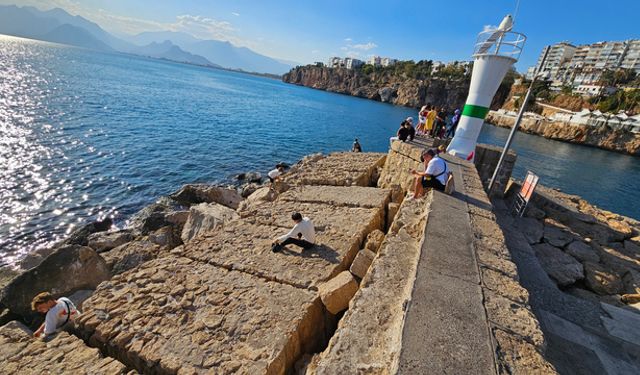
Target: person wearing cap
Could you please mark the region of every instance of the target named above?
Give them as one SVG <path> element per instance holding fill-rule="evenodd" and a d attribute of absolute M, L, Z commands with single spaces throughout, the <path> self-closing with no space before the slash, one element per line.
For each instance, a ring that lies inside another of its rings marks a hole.
<path fill-rule="evenodd" d="M 355 138 L 351 151 L 354 152 L 362 152 L 362 148 L 357 138 Z"/>
<path fill-rule="evenodd" d="M 390 138 L 390 145 L 392 145 L 394 140 L 399 140 L 405 143 L 410 136 L 412 141 L 415 134 L 415 130 L 411 124 L 412 118 L 407 118 L 401 123 L 396 136 Z M 413 135 L 411 134 L 413 129 Z"/>
<path fill-rule="evenodd" d="M 413 197 L 414 199 L 422 197 L 424 195 L 425 189 L 434 189 L 440 191 L 444 191 L 446 183 L 447 175 L 446 173 L 448 169 L 446 162 L 438 156 L 437 150 L 430 149 L 423 152 L 421 156 L 421 160 L 424 164 L 425 168 L 424 172 L 420 172 L 413 169 L 409 172 L 415 177 L 414 193 Z"/>
<path fill-rule="evenodd" d="M 31 309 L 45 315 L 45 321 L 34 333 L 34 337 L 47 336 L 66 328 L 67 324 L 74 321 L 80 314 L 72 301 L 65 297 L 62 297 L 56 300 L 49 292 L 42 292 L 35 296 L 31 303 Z"/>

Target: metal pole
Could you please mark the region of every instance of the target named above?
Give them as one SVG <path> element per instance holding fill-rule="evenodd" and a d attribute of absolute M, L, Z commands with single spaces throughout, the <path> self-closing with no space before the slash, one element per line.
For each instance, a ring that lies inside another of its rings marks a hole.
<path fill-rule="evenodd" d="M 487 194 L 490 196 L 499 172 L 502 165 L 505 157 L 510 147 L 516 132 L 522 119 L 525 109 L 527 103 L 530 97 L 532 90 L 533 86 L 535 82 L 539 72 L 543 67 L 549 51 L 550 47 L 546 49 L 546 50 L 542 60 L 539 68 L 534 73 L 530 86 L 526 94 L 523 102 L 519 111 L 515 122 L 508 137 L 500 157 L 493 174 L 487 189 Z"/>

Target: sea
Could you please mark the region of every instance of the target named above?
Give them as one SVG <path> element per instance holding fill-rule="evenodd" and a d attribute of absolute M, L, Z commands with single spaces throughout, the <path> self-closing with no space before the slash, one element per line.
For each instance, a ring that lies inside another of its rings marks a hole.
<path fill-rule="evenodd" d="M 278 162 L 294 163 L 306 154 L 348 150 L 357 137 L 365 151 L 388 152 L 388 141 L 404 118 L 417 115 L 413 109 L 288 84 L 269 78 L 123 54 L 103 53 L 43 42 L 5 36 L 0 36 L 0 264 L 14 264 L 30 252 L 55 243 L 89 221 L 111 216 L 119 227 L 135 212 L 187 183 L 233 183 L 235 174 L 250 171 L 268 172 Z M 538 174 L 542 184 L 581 196 L 599 207 L 640 220 L 639 158 L 518 133 L 514 144 L 518 157 L 514 176 L 521 179 L 528 169 Z M 507 130 L 486 125 L 481 133 L 480 142 L 501 145 L 507 137 Z"/>

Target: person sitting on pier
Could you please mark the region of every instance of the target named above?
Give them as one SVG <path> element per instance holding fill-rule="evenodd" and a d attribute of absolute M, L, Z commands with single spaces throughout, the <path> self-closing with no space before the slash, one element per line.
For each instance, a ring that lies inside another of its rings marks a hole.
<path fill-rule="evenodd" d="M 415 130 L 410 124 L 407 128 L 407 123 L 408 119 L 405 119 L 400 125 L 399 129 L 398 129 L 396 137 L 391 137 L 390 140 L 390 145 L 392 145 L 394 140 L 399 140 L 403 142 L 406 142 L 411 133 L 411 129 L 413 129 L 415 135 Z"/>
<path fill-rule="evenodd" d="M 294 212 L 291 217 L 295 224 L 293 228 L 286 234 L 277 238 L 272 244 L 272 251 L 275 252 L 281 251 L 283 247 L 289 244 L 293 244 L 304 249 L 308 249 L 314 246 L 315 242 L 315 231 L 313 223 L 308 217 L 304 217 L 298 212 Z"/>
<path fill-rule="evenodd" d="M 357 138 L 356 137 L 353 143 L 352 150 L 350 151 L 355 152 L 362 152 L 362 148 L 360 143 L 359 142 Z"/>
<path fill-rule="evenodd" d="M 45 321 L 34 333 L 34 337 L 47 336 L 64 329 L 68 328 L 69 323 L 72 323 L 80 314 L 72 301 L 65 297 L 62 297 L 56 300 L 49 292 L 42 292 L 34 297 L 31 304 L 32 310 L 42 314 L 46 314 Z"/>
<path fill-rule="evenodd" d="M 413 169 L 410 172 L 415 178 L 414 194 L 412 198 L 415 199 L 422 197 L 427 189 L 431 188 L 440 191 L 444 191 L 445 189 L 447 175 L 446 173 L 448 168 L 446 162 L 438 156 L 438 151 L 430 149 L 423 152 L 421 156 L 421 160 L 424 164 L 425 168 L 425 172 L 420 172 Z"/>

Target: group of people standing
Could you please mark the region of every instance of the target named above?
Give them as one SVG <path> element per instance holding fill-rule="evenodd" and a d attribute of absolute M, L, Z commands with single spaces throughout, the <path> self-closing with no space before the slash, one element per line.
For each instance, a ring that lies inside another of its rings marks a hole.
<path fill-rule="evenodd" d="M 417 134 L 422 135 L 427 135 L 434 138 L 449 138 L 453 137 L 460 119 L 460 110 L 456 109 L 450 117 L 448 111 L 443 107 L 439 108 L 428 104 L 421 108 L 418 114 L 418 125 L 416 129 Z"/>

